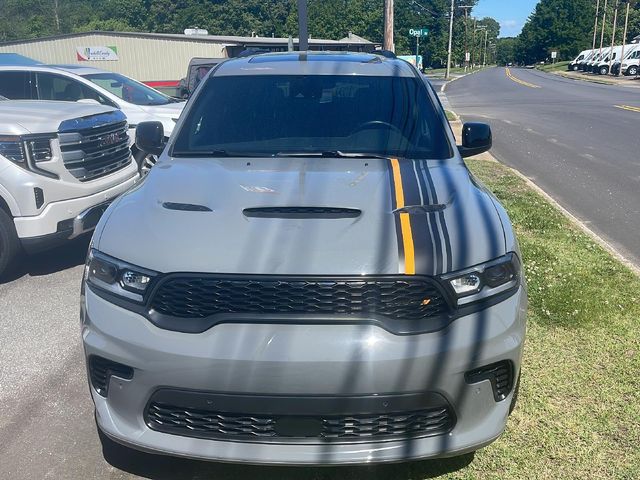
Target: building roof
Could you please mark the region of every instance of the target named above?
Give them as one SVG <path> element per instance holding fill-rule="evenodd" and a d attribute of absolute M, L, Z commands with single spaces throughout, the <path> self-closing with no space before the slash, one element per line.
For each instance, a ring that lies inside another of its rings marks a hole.
<path fill-rule="evenodd" d="M 0 46 L 4 46 L 31 43 L 69 38 L 74 38 L 99 35 L 120 37 L 127 38 L 139 38 L 160 39 L 180 41 L 221 43 L 223 44 L 243 46 L 278 45 L 287 45 L 289 42 L 289 38 L 279 37 L 263 37 L 255 36 L 251 37 L 241 36 L 215 35 L 194 35 L 140 32 L 87 31 L 89 32 L 84 32 L 65 34 L 54 36 L 12 41 L 8 42 L 0 43 Z M 341 46 L 350 45 L 361 45 L 365 44 L 373 46 L 378 45 L 354 34 L 350 33 L 350 35 L 340 40 L 320 39 L 309 38 L 309 45 Z M 293 39 L 294 44 L 298 44 L 299 40 L 296 38 Z"/>

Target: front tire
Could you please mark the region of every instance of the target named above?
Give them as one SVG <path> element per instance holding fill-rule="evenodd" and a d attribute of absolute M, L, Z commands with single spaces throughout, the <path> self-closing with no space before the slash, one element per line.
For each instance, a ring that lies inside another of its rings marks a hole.
<path fill-rule="evenodd" d="M 630 66 L 627 71 L 626 75 L 630 76 L 634 76 L 638 75 L 638 66 Z"/>
<path fill-rule="evenodd" d="M 606 75 L 608 72 L 608 67 L 601 67 L 599 71 L 600 74 L 602 75 Z"/>
<path fill-rule="evenodd" d="M 0 278 L 2 278 L 3 274 L 8 271 L 11 265 L 20 252 L 20 243 L 16 232 L 14 223 L 12 219 L 4 210 L 0 209 Z"/>

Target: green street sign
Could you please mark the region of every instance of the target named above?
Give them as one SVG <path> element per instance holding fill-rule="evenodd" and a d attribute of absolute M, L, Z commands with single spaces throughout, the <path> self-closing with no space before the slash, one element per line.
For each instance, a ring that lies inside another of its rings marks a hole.
<path fill-rule="evenodd" d="M 427 28 L 413 28 L 409 30 L 409 34 L 412 36 L 419 37 L 425 37 L 428 35 L 429 29 Z"/>

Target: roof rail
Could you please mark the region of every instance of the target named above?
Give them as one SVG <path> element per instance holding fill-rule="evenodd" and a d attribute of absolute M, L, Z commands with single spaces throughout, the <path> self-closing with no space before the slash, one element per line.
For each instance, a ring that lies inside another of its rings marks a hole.
<path fill-rule="evenodd" d="M 377 50 L 372 53 L 379 55 L 380 55 L 386 58 L 395 59 L 397 58 L 396 54 L 393 52 L 389 50 Z"/>
<path fill-rule="evenodd" d="M 235 58 L 241 58 L 260 54 L 271 53 L 271 51 L 266 49 L 253 48 L 249 48 L 244 50 Z"/>

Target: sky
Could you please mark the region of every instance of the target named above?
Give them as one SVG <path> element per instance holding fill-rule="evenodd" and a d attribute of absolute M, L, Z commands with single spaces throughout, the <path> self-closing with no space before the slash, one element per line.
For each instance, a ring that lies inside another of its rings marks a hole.
<path fill-rule="evenodd" d="M 480 0 L 473 12 L 474 16 L 480 18 L 487 16 L 494 18 L 500 23 L 501 27 L 500 37 L 508 37 L 515 36 L 519 34 L 527 19 L 534 9 L 539 0 Z"/>

